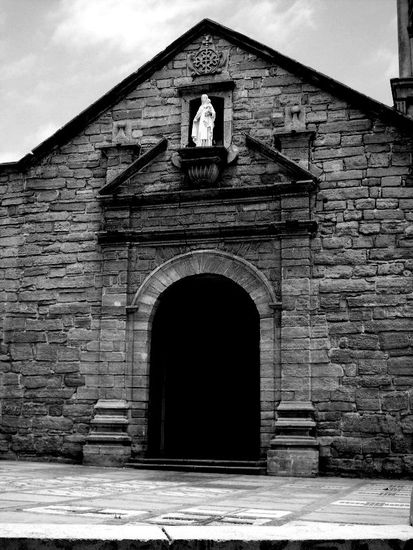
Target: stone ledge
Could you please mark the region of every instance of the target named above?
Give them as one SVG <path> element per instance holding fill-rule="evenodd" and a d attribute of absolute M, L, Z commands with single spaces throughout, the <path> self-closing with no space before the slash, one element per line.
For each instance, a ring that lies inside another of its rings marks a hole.
<path fill-rule="evenodd" d="M 207 546 L 210 550 L 233 550 L 241 548 L 276 550 L 282 547 L 285 550 L 302 550 L 310 548 L 328 547 L 337 550 L 346 550 L 353 548 L 392 550 L 396 548 L 410 548 L 413 541 L 413 528 L 407 525 L 358 525 L 326 524 L 296 521 L 289 524 L 277 527 L 225 526 L 221 527 L 209 526 L 167 526 L 162 528 L 155 526 L 51 524 L 28 524 L 16 523 L 2 524 L 2 535 L 0 539 L 2 550 L 14 550 L 25 547 L 29 550 L 51 550 L 62 547 L 68 549 L 81 547 L 86 550 L 96 549 L 127 550 L 131 548 L 176 549 L 181 548 L 201 550 Z"/>
<path fill-rule="evenodd" d="M 163 532 L 161 528 L 156 526 L 99 525 L 71 524 L 35 524 L 10 523 L 1 525 L 0 545 L 2 549 L 8 549 L 25 548 L 29 549 L 46 548 L 50 550 L 58 547 L 58 541 L 62 542 L 65 548 L 70 548 L 71 544 L 78 545 L 82 540 L 82 548 L 95 548 L 103 542 L 111 542 L 110 548 L 114 548 L 113 542 L 116 541 L 116 547 L 120 548 L 143 547 L 148 548 L 148 542 L 151 541 L 151 548 L 165 548 L 163 541 L 167 542 L 168 538 Z"/>
<path fill-rule="evenodd" d="M 93 433 L 87 436 L 87 444 L 98 445 L 107 443 L 114 446 L 118 444 L 125 445 L 131 445 L 130 437 L 126 434 L 119 433 L 113 432 L 109 432 L 105 433 Z"/>
<path fill-rule="evenodd" d="M 98 149 L 102 150 L 111 149 L 134 148 L 139 149 L 142 148 L 140 144 L 136 142 L 127 142 L 111 143 L 106 142 L 102 143 L 95 144 L 95 148 Z"/>
<path fill-rule="evenodd" d="M 276 411 L 308 411 L 312 412 L 316 410 L 312 402 L 308 401 L 298 401 L 300 402 L 292 401 L 284 401 L 279 404 Z"/>
<path fill-rule="evenodd" d="M 97 425 L 107 424 L 114 425 L 127 425 L 128 423 L 128 419 L 126 418 L 119 417 L 115 415 L 114 415 L 104 414 L 106 415 L 95 416 L 92 422 L 92 424 Z"/>
<path fill-rule="evenodd" d="M 341 550 L 347 550 L 351 548 L 360 548 L 376 550 L 380 545 L 380 549 L 408 548 L 413 538 L 413 528 L 406 525 L 357 525 L 351 526 L 339 524 L 322 524 L 315 522 L 296 522 L 277 527 L 259 527 L 239 526 L 211 527 L 207 526 L 195 527 L 177 526 L 164 528 L 165 532 L 172 541 L 172 546 L 181 544 L 188 548 L 202 548 L 195 541 L 208 541 L 208 548 L 231 549 L 240 548 L 239 542 L 253 542 L 261 544 L 248 545 L 248 548 L 257 548 L 295 550 L 313 548 L 325 548 Z M 324 542 L 329 542 L 326 546 L 320 546 Z M 355 545 L 348 544 L 354 541 Z M 314 546 L 310 544 L 314 541 Z"/>
<path fill-rule="evenodd" d="M 248 237 L 255 238 L 269 238 L 281 235 L 285 236 L 290 235 L 297 236 L 301 234 L 314 234 L 317 229 L 317 222 L 310 220 L 292 220 L 284 222 L 274 222 L 257 224 L 239 224 L 230 226 L 197 228 L 192 228 L 172 230 L 162 230 L 143 231 L 137 230 L 101 231 L 97 233 L 99 244 L 110 244 L 124 242 L 138 242 L 142 244 L 160 242 L 177 242 L 182 241 L 189 242 L 198 240 Z"/>
<path fill-rule="evenodd" d="M 191 202 L 216 201 L 218 202 L 248 198 L 248 200 L 255 199 L 269 198 L 282 196 L 303 195 L 307 195 L 315 189 L 314 181 L 306 180 L 295 182 L 254 186 L 209 188 L 177 191 L 170 191 L 140 194 L 102 195 L 100 200 L 115 206 L 147 206 Z"/>
<path fill-rule="evenodd" d="M 275 437 L 271 439 L 271 448 L 276 448 L 280 447 L 286 449 L 293 447 L 301 447 L 305 448 L 310 447 L 318 447 L 319 445 L 318 441 L 314 438 L 309 437 L 291 436 L 286 436 L 280 435 Z"/>
<path fill-rule="evenodd" d="M 129 410 L 129 406 L 126 401 L 122 400 L 108 399 L 100 399 L 98 403 L 100 411 L 101 410 L 121 410 L 125 411 Z"/>
<path fill-rule="evenodd" d="M 232 80 L 223 80 L 217 79 L 215 80 L 211 80 L 178 86 L 177 87 L 178 94 L 181 96 L 190 94 L 203 93 L 207 93 L 215 91 L 231 90 L 235 88 L 235 82 Z"/>
<path fill-rule="evenodd" d="M 277 421 L 277 427 L 280 428 L 286 427 L 303 428 L 313 428 L 316 426 L 316 422 L 314 420 L 303 418 L 279 418 Z"/>

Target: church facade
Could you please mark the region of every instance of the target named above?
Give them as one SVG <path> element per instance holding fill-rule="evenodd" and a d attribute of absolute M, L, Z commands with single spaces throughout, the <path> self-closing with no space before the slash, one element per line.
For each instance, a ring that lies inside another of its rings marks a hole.
<path fill-rule="evenodd" d="M 413 122 L 406 114 L 379 103 L 251 39 L 211 21 L 203 20 L 18 162 L 0 165 L 2 270 L 2 307 L 0 456 L 4 458 L 45 458 L 100 464 L 163 467 L 221 468 L 281 475 L 411 475 L 413 471 L 413 293 L 413 185 L 412 158 Z M 396 90 L 407 90 L 405 81 L 393 81 Z M 202 104 L 211 109 L 200 115 Z"/>

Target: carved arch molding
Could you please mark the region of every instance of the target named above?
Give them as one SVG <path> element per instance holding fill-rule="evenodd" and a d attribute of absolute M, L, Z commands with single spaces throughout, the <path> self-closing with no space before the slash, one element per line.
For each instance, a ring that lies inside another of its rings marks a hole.
<path fill-rule="evenodd" d="M 129 399 L 132 411 L 130 431 L 136 450 L 145 450 L 147 429 L 146 422 L 149 393 L 150 350 L 152 321 L 162 294 L 169 286 L 183 278 L 200 274 L 213 274 L 225 276 L 243 288 L 248 294 L 256 306 L 260 321 L 261 434 L 261 449 L 264 450 L 268 446 L 272 431 L 268 423 L 269 416 L 276 410 L 276 390 L 280 390 L 276 364 L 276 345 L 274 314 L 275 294 L 271 285 L 264 275 L 248 261 L 226 252 L 206 249 L 189 252 L 172 258 L 154 270 L 144 281 L 136 293 L 130 309 L 133 313 L 129 319 L 129 360 L 130 370 Z"/>

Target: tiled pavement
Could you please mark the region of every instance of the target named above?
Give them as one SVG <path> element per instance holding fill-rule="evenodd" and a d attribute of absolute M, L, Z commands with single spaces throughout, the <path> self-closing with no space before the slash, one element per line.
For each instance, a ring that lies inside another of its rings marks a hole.
<path fill-rule="evenodd" d="M 309 525 L 331 523 L 342 525 L 408 525 L 410 496 L 413 481 L 330 478 L 302 479 L 258 476 L 149 471 L 129 469 L 100 468 L 46 463 L 0 461 L 0 524 L 18 523 L 37 524 L 96 524 L 136 526 L 254 526 Z"/>

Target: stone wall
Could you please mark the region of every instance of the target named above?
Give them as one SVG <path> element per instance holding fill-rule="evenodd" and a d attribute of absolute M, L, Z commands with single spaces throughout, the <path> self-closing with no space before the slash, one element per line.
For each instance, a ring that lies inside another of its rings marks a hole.
<path fill-rule="evenodd" d="M 214 36 L 216 46 L 228 50 L 228 63 L 219 79 L 233 79 L 233 143 L 239 147 L 239 160 L 223 172 L 222 187 L 260 186 L 289 181 L 282 168 L 245 145 L 245 132 L 272 147 L 274 133 L 282 136 L 290 107 L 297 104 L 305 115 L 304 129 L 315 133 L 312 144 L 294 149 L 294 157 L 320 176 L 316 193 L 267 200 L 209 201 L 146 207 L 107 204 L 98 198 L 97 190 L 134 160 L 124 147 L 106 154 L 101 145 L 113 142 L 114 124 L 127 121 L 131 139 L 140 142 L 144 151 L 164 137 L 168 138 L 168 149 L 122 187 L 119 196 L 182 190 L 183 175 L 169 160 L 181 145 L 181 98 L 176 88 L 193 83 L 186 66 L 187 54 L 199 48 L 200 40 L 191 45 L 70 140 L 20 173 L 4 167 L 0 173 L 4 286 L 2 364 L 2 422 L 0 430 L 0 449 L 4 456 L 40 456 L 79 460 L 94 404 L 98 398 L 128 398 L 128 327 L 125 307 L 152 270 L 175 255 L 206 246 L 230 252 L 248 260 L 266 276 L 284 307 L 278 318 L 283 383 L 277 390 L 284 400 L 303 399 L 310 394 L 316 408 L 317 432 L 321 446 L 321 471 L 328 473 L 402 475 L 412 474 L 413 406 L 411 392 L 413 187 L 409 187 L 412 137 L 386 122 L 276 66 Z M 317 234 L 228 241 L 224 238 L 175 243 L 99 245 L 97 231 L 104 229 L 162 230 L 184 228 L 189 236 L 194 229 L 309 219 L 318 221 Z M 269 435 L 275 415 L 272 409 L 266 430 Z M 303 375 L 309 383 L 302 388 Z"/>
<path fill-rule="evenodd" d="M 49 456 L 80 460 L 85 435 L 88 431 L 92 406 L 97 397 L 96 388 L 85 386 L 85 376 L 94 369 L 98 358 L 97 354 L 101 304 L 100 255 L 96 242 L 96 233 L 101 221 L 100 207 L 94 198 L 93 190 L 100 186 L 102 170 L 95 154 L 88 152 L 84 138 L 78 137 L 70 144 L 46 158 L 39 165 L 29 169 L 22 175 L 2 174 L 3 200 L 2 223 L 7 245 L 2 265 L 5 269 L 4 320 L 4 333 L 2 363 L 2 406 L 1 443 L 5 456 Z"/>
<path fill-rule="evenodd" d="M 324 358 L 313 372 L 313 396 L 318 412 L 318 433 L 323 446 L 323 470 L 377 475 L 405 474 L 411 471 L 412 434 L 411 385 L 412 377 L 412 222 L 413 188 L 408 186 L 408 174 L 411 166 L 410 141 L 391 128 L 386 128 L 377 121 L 358 120 L 348 126 L 341 122 L 319 124 L 313 156 L 324 172 L 317 203 L 317 215 L 320 225 L 319 236 L 313 241 L 314 263 L 313 277 L 318 289 L 317 314 L 327 320 L 328 338 L 325 343 Z"/>

